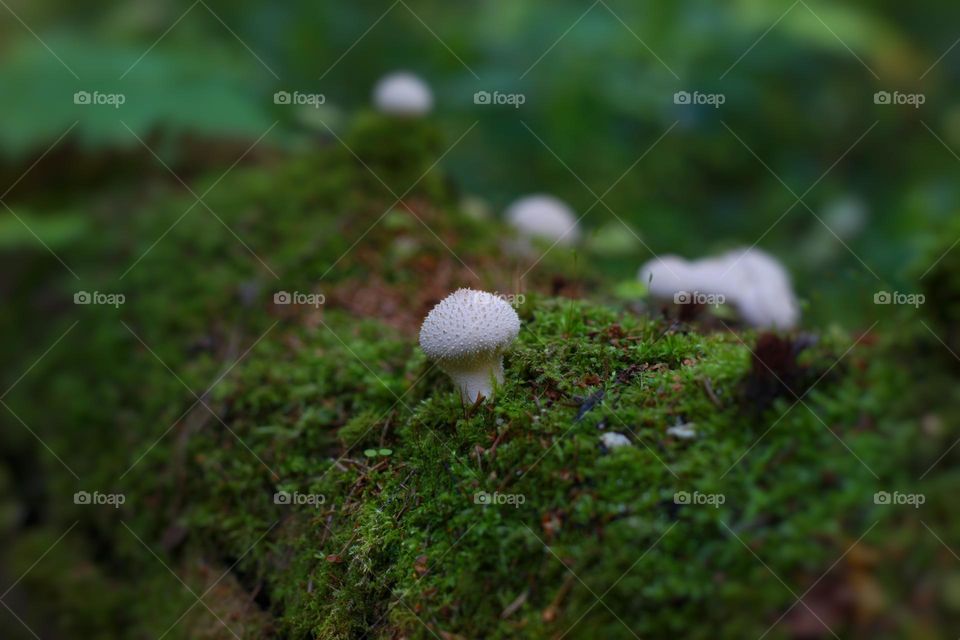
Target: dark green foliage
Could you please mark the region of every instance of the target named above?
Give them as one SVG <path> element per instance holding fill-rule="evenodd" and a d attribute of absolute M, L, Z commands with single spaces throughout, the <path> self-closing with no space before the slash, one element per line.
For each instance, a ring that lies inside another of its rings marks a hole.
<path fill-rule="evenodd" d="M 77 127 L 15 191 L 47 194 L 49 184 L 100 184 L 107 176 L 126 185 L 156 165 L 121 120 L 175 166 L 226 167 L 254 140 L 277 122 L 257 151 L 300 145 L 308 135 L 346 136 L 335 121 L 368 105 L 376 79 L 398 68 L 420 73 L 436 92 L 436 118 L 451 143 L 470 131 L 448 158 L 463 189 L 489 199 L 497 210 L 522 192 L 555 192 L 583 213 L 587 232 L 628 224 L 643 241 L 636 260 L 670 251 L 695 257 L 759 238 L 791 267 L 816 321 L 858 321 L 875 311 L 862 290 L 875 288 L 874 276 L 904 287 L 904 264 L 920 255 L 916 233 L 952 216 L 957 196 L 953 151 L 958 148 L 955 33 L 957 7 L 951 4 L 790 2 L 674 3 L 610 1 L 590 7 L 571 0 L 540 0 L 506 8 L 476 1 L 463 7 L 436 0 L 398 4 L 229 1 L 116 4 L 97 2 L 94 10 L 54 0 L 10 6 L 34 33 L 12 18 L 0 26 L 4 47 L 2 70 L 8 90 L 0 94 L 2 184 L 9 185 L 74 122 Z M 397 134 L 397 127 L 378 128 L 360 157 L 410 158 L 404 137 L 386 144 L 380 133 Z M 125 93 L 123 108 L 86 108 L 71 101 L 74 90 Z M 323 93 L 324 108 L 303 110 L 273 104 L 275 91 Z M 475 91 L 524 94 L 522 109 L 473 104 Z M 874 104 L 877 90 L 924 94 L 922 108 Z M 677 90 L 724 94 L 723 107 L 674 104 Z M 829 213 L 845 202 L 857 202 L 864 218 L 847 231 Z M 418 176 L 420 157 L 396 174 L 382 176 L 399 195 Z M 637 266 L 629 260 L 607 260 L 601 266 L 613 279 L 631 278 Z M 223 139 L 242 141 L 234 153 L 215 153 Z M 383 186 L 369 175 L 359 176 L 378 192 Z M 143 157 L 118 159 L 108 154 L 135 152 Z M 623 176 L 598 206 L 595 198 Z M 670 129 L 648 156 L 646 150 Z M 80 152 L 60 158 L 63 148 Z"/>
<path fill-rule="evenodd" d="M 925 255 L 926 260 L 922 261 L 923 269 L 920 274 L 920 281 L 925 299 L 922 312 L 931 320 L 935 331 L 956 353 L 960 348 L 960 253 L 958 249 L 957 234 L 960 230 L 960 226 L 955 222 L 946 226 L 942 241 L 937 243 Z"/>

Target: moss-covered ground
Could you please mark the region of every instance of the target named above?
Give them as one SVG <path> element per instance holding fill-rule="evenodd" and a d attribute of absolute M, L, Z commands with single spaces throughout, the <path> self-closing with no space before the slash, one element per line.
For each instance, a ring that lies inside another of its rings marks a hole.
<path fill-rule="evenodd" d="M 80 281 L 62 271 L 55 287 L 23 287 L 19 308 L 49 311 L 12 351 L 22 377 L 9 394 L 3 485 L 6 551 L 19 596 L 42 602 L 50 618 L 28 622 L 79 638 L 667 638 L 822 637 L 934 637 L 929 621 L 958 622 L 960 563 L 924 527 L 957 541 L 960 528 L 949 516 L 956 451 L 924 473 L 957 435 L 947 355 L 924 331 L 828 330 L 780 337 L 743 330 L 728 318 L 703 324 L 676 321 L 650 305 L 620 303 L 583 255 L 557 248 L 520 279 L 535 258 L 508 258 L 500 225 L 461 214 L 456 189 L 431 165 L 447 146 L 425 125 L 363 116 L 348 137 L 300 158 L 209 176 L 185 188 L 129 195 L 130 215 L 91 211 L 97 232 L 65 248 Z M 450 381 L 416 348 L 416 329 L 431 305 L 460 285 L 516 295 L 523 330 L 506 360 L 506 381 L 492 401 L 464 408 Z M 79 290 L 125 294 L 120 307 L 70 304 Z M 925 495 L 921 518 L 911 506 L 875 504 L 877 491 Z M 124 496 L 122 506 L 75 504 L 77 491 Z M 277 293 L 323 294 L 322 304 L 283 304 Z M 33 256 L 27 263 L 37 279 L 60 266 Z M 608 450 L 600 437 L 613 431 L 628 437 L 629 445 Z M 694 431 L 691 439 L 667 432 L 678 424 Z"/>

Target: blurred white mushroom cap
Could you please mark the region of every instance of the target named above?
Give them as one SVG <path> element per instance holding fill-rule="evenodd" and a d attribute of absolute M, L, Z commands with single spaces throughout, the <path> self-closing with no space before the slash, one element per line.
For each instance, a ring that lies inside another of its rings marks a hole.
<path fill-rule="evenodd" d="M 772 256 L 757 248 L 736 249 L 721 256 L 720 263 L 729 273 L 730 281 L 721 291 L 737 308 L 742 320 L 755 327 L 781 329 L 793 329 L 800 319 L 800 309 L 787 270 Z"/>
<path fill-rule="evenodd" d="M 670 299 L 681 293 L 691 294 L 690 301 L 697 302 L 697 294 L 719 296 L 723 302 L 733 305 L 746 323 L 759 328 L 793 329 L 799 321 L 800 311 L 787 271 L 775 258 L 757 248 L 745 248 L 731 251 L 719 256 L 690 261 L 671 255 L 654 258 L 641 267 L 638 277 L 654 298 Z"/>
<path fill-rule="evenodd" d="M 401 71 L 389 74 L 380 79 L 375 86 L 373 98 L 376 108 L 383 113 L 400 116 L 421 116 L 430 112 L 433 105 L 433 96 L 431 90 L 424 80 L 410 72 Z"/>
<path fill-rule="evenodd" d="M 524 238 L 537 238 L 563 246 L 571 246 L 579 242 L 580 234 L 576 216 L 572 208 L 556 197 L 545 194 L 536 194 L 523 197 L 513 202 L 505 211 L 506 220 Z"/>

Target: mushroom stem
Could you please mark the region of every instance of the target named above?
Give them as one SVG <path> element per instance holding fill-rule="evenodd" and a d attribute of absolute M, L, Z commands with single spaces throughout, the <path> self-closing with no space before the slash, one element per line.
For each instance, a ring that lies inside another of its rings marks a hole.
<path fill-rule="evenodd" d="M 489 397 L 493 394 L 494 386 L 503 383 L 504 373 L 502 357 L 497 357 L 496 359 L 475 368 L 465 370 L 447 371 L 459 389 L 463 403 L 472 404 L 477 401 L 478 397 Z"/>

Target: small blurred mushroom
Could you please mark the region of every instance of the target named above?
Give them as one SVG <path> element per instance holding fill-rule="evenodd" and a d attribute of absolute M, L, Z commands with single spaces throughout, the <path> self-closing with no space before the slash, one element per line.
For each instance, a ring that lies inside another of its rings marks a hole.
<path fill-rule="evenodd" d="M 431 111 L 433 106 L 433 96 L 428 84 L 412 72 L 400 71 L 386 75 L 378 81 L 374 89 L 373 101 L 377 109 L 384 114 L 406 117 L 417 117 L 425 115 Z"/>
<path fill-rule="evenodd" d="M 719 256 L 690 261 L 674 255 L 656 257 L 639 268 L 638 279 L 646 285 L 653 298 L 671 300 L 677 304 L 730 304 L 735 307 L 742 320 L 753 327 L 788 330 L 793 329 L 799 321 L 800 311 L 787 271 L 776 259 L 759 249 L 753 247 L 731 251 Z"/>
<path fill-rule="evenodd" d="M 535 194 L 523 197 L 513 202 L 506 210 L 504 215 L 509 225 L 514 228 L 522 239 L 527 240 L 537 239 L 563 246 L 572 246 L 580 240 L 580 233 L 576 215 L 568 205 L 554 196 L 543 194 Z"/>

